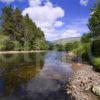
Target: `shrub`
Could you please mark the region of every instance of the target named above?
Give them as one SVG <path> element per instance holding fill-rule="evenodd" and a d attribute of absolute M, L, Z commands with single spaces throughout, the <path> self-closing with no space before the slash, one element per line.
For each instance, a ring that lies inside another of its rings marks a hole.
<path fill-rule="evenodd" d="M 4 46 L 5 42 L 10 38 L 4 35 L 0 35 L 0 50 L 4 50 L 5 48 L 5 44 Z"/>
<path fill-rule="evenodd" d="M 90 42 L 91 34 L 92 33 L 87 33 L 83 34 L 83 36 L 81 37 L 81 41 L 82 43 L 86 43 Z"/>
<path fill-rule="evenodd" d="M 78 48 L 80 44 L 79 41 L 73 41 L 75 42 L 70 42 L 66 43 L 65 47 L 66 51 L 73 51 L 73 49 Z"/>
<path fill-rule="evenodd" d="M 83 43 L 85 44 L 80 44 L 78 48 L 74 49 L 73 51 L 77 56 L 81 56 L 83 60 L 87 61 L 88 60 L 89 60 L 88 52 L 89 50 L 89 43 Z"/>
<path fill-rule="evenodd" d="M 96 70 L 100 70 L 100 58 L 98 57 L 99 58 L 95 57 L 92 62 L 92 63 L 94 66 Z"/>
<path fill-rule="evenodd" d="M 97 38 L 93 40 L 91 48 L 93 55 L 96 56 L 100 57 L 100 37 L 97 37 Z"/>

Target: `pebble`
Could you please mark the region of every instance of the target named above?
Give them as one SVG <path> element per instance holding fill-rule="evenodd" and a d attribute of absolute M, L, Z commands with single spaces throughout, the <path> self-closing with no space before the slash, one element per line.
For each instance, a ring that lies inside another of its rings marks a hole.
<path fill-rule="evenodd" d="M 82 66 L 76 71 L 75 72 L 70 82 L 70 87 L 69 85 L 70 88 L 65 89 L 71 92 L 68 92 L 75 98 L 77 99 L 75 100 L 100 100 L 100 99 L 97 99 L 97 98 L 93 93 L 92 96 L 90 92 L 92 91 L 90 91 L 87 95 L 87 91 L 90 90 L 91 90 L 92 87 L 94 84 L 94 86 L 98 84 L 99 86 L 100 84 L 100 73 L 98 73 L 94 71 L 93 72 L 92 66 L 83 64 L 79 65 Z M 90 98 L 92 99 L 89 99 Z"/>

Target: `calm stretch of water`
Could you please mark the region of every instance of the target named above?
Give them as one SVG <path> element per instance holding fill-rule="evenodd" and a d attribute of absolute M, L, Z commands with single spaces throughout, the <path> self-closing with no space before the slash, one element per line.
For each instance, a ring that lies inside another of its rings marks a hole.
<path fill-rule="evenodd" d="M 21 54 L 12 54 L 0 55 L 0 100 L 69 100 L 68 96 L 64 94 L 63 85 L 71 75 L 72 73 L 71 65 L 67 63 L 61 62 L 58 58 L 62 56 L 64 53 L 65 52 L 48 51 L 50 52 L 43 53 L 39 53 Z"/>

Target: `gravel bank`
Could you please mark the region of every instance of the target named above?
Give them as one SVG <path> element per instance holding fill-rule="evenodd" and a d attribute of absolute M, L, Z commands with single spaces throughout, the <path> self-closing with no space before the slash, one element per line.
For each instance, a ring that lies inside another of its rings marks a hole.
<path fill-rule="evenodd" d="M 33 51 L 0 51 L 0 54 L 11 54 L 24 53 L 35 53 L 42 52 L 46 52 L 46 50 L 33 50 L 35 51 L 31 50 Z"/>
<path fill-rule="evenodd" d="M 69 85 L 66 85 L 66 90 L 67 94 L 70 94 L 72 98 L 73 96 L 75 99 L 76 100 L 100 100 L 100 96 L 97 96 L 91 92 L 91 88 L 95 85 L 100 85 L 100 73 L 93 71 L 92 66 L 86 64 L 74 63 L 73 62 L 73 67 L 74 73 L 71 79 L 70 80 Z"/>

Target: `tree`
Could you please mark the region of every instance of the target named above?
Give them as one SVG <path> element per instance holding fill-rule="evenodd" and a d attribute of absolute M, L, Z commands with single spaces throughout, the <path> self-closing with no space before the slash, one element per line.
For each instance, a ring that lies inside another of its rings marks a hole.
<path fill-rule="evenodd" d="M 91 36 L 92 38 L 91 33 L 87 33 L 83 34 L 83 36 L 81 37 L 81 41 L 82 43 L 86 43 L 90 42 Z"/>
<path fill-rule="evenodd" d="M 35 23 L 33 22 L 32 21 L 29 17 L 27 13 L 26 16 L 24 18 L 24 30 L 25 28 L 24 33 L 24 41 L 28 43 L 30 46 L 31 44 L 30 49 L 34 49 L 38 50 L 43 49 L 47 49 L 47 44 L 45 40 L 43 31 L 41 31 L 41 29 L 37 27 Z"/>
<path fill-rule="evenodd" d="M 93 55 L 99 57 L 100 57 L 100 37 L 97 38 L 92 41 L 92 43 L 91 47 L 92 53 Z"/>
<path fill-rule="evenodd" d="M 60 51 L 64 51 L 65 50 L 64 45 L 60 44 L 56 44 L 55 46 L 54 44 L 54 49 Z"/>
<path fill-rule="evenodd" d="M 95 5 L 97 6 L 92 9 L 92 12 L 91 16 L 89 20 L 89 24 L 88 25 L 93 37 L 100 36 L 100 1 L 98 0 L 98 3 Z"/>
<path fill-rule="evenodd" d="M 46 49 L 48 48 L 47 43 L 45 39 L 44 32 L 38 27 L 37 27 L 35 23 L 30 19 L 28 14 L 25 15 L 27 16 L 22 16 L 22 13 L 20 9 L 18 8 L 14 9 L 13 10 L 11 6 L 7 6 L 9 7 L 4 7 L 2 10 L 2 15 L 0 20 L 1 26 L 2 27 L 0 27 L 2 31 L 0 31 L 0 32 L 2 35 L 6 35 L 8 37 L 7 40 L 4 45 L 5 49 L 10 50 L 31 50 L 35 49 L 35 50 L 39 49 L 37 50 L 43 49 L 41 50 Z"/>
<path fill-rule="evenodd" d="M 2 22 L 1 27 L 2 25 L 2 32 L 5 36 L 6 35 L 12 36 L 14 33 L 14 28 L 13 15 L 13 10 L 11 6 L 7 6 L 9 7 L 4 7 L 2 10 L 2 14 L 1 18 Z"/>
<path fill-rule="evenodd" d="M 23 15 L 22 17 L 21 12 L 19 8 L 16 8 L 14 11 L 13 17 L 14 25 L 14 34 L 12 38 L 18 40 L 16 41 L 20 41 L 21 44 L 24 45 L 24 39 L 23 41 L 24 34 L 24 30 L 23 19 Z"/>
<path fill-rule="evenodd" d="M 68 44 L 67 42 L 65 46 L 66 50 L 67 51 L 71 51 L 73 49 L 73 45 L 70 41 Z"/>

